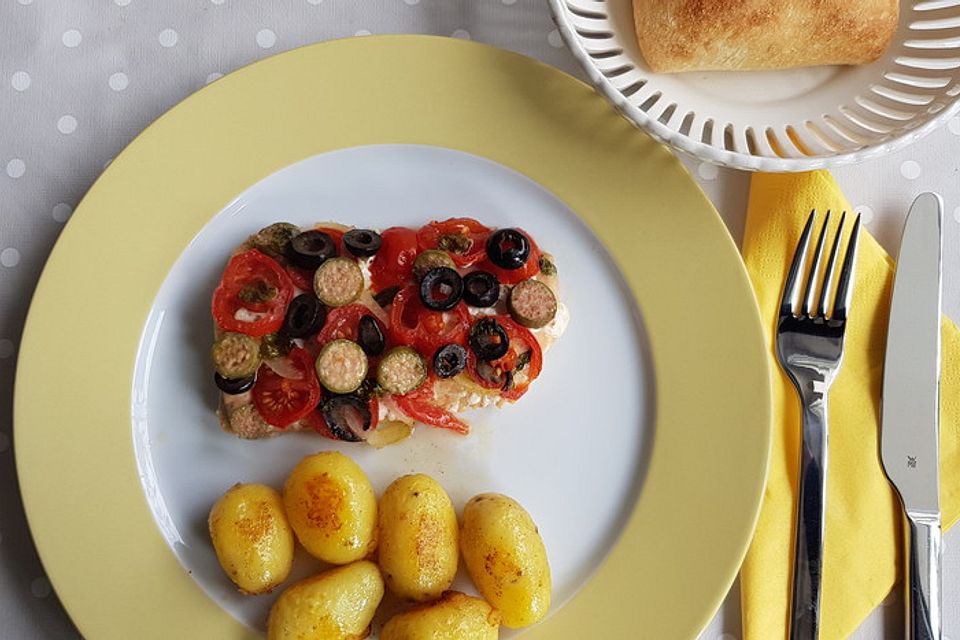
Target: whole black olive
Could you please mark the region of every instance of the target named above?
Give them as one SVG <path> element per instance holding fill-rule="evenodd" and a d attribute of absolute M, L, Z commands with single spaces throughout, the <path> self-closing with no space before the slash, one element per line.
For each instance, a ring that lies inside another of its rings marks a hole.
<path fill-rule="evenodd" d="M 456 271 L 448 267 L 436 267 L 426 272 L 421 279 L 419 290 L 421 300 L 427 308 L 438 311 L 446 311 L 454 308 L 461 299 L 463 291 L 463 280 Z"/>
<path fill-rule="evenodd" d="M 486 248 L 488 256 L 493 264 L 508 271 L 522 268 L 530 256 L 531 244 L 528 238 L 519 229 L 507 228 L 497 230 L 490 235 L 487 241 Z"/>
<path fill-rule="evenodd" d="M 344 234 L 343 239 L 344 245 L 349 252 L 355 256 L 360 257 L 369 257 L 375 255 L 382 245 L 382 238 L 377 232 L 367 229 L 352 229 Z"/>
<path fill-rule="evenodd" d="M 477 321 L 471 328 L 468 340 L 471 348 L 481 361 L 492 361 L 503 357 L 509 349 L 509 338 L 504 328 L 494 318 L 486 317 Z"/>
<path fill-rule="evenodd" d="M 286 313 L 282 327 L 282 332 L 286 335 L 293 338 L 305 338 L 318 332 L 325 322 L 327 314 L 327 309 L 313 293 L 305 293 L 293 298 Z"/>
<path fill-rule="evenodd" d="M 364 315 L 360 320 L 358 324 L 358 333 L 357 342 L 363 350 L 369 356 L 375 356 L 379 355 L 384 351 L 385 345 L 385 338 L 377 322 L 373 316 L 369 315 Z"/>
<path fill-rule="evenodd" d="M 318 230 L 310 230 L 293 237 L 288 246 L 288 257 L 296 266 L 307 269 L 315 269 L 327 260 L 339 255 L 337 244 L 329 234 Z"/>
<path fill-rule="evenodd" d="M 483 308 L 495 305 L 500 298 L 500 284 L 495 275 L 486 271 L 474 271 L 463 277 L 463 300 L 470 306 Z"/>
<path fill-rule="evenodd" d="M 214 379 L 216 386 L 223 392 L 230 395 L 236 395 L 244 393 L 253 387 L 255 380 L 255 376 L 244 378 L 234 379 L 226 378 L 215 372 Z"/>
<path fill-rule="evenodd" d="M 352 395 L 337 395 L 330 398 L 322 404 L 321 411 L 324 419 L 331 433 L 341 440 L 351 442 L 358 442 L 364 439 L 365 432 L 371 427 L 372 417 L 366 402 Z"/>
<path fill-rule="evenodd" d="M 433 360 L 433 367 L 437 376 L 441 378 L 450 378 L 460 373 L 465 369 L 467 362 L 467 351 L 463 346 L 456 344 L 447 344 L 438 349 L 435 354 Z"/>

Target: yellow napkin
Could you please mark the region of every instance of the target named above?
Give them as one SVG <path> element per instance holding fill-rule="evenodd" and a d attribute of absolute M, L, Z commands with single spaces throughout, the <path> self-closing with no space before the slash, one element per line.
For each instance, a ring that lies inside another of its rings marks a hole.
<path fill-rule="evenodd" d="M 829 640 L 848 637 L 901 579 L 901 509 L 879 463 L 879 401 L 894 262 L 868 233 L 862 231 L 854 294 L 846 332 L 844 361 L 830 393 L 826 521 L 821 614 L 822 638 Z M 769 478 L 756 532 L 741 573 L 744 640 L 772 640 L 785 637 L 788 626 L 800 437 L 800 409 L 796 391 L 777 363 L 774 349 L 775 321 L 784 278 L 803 226 L 811 210 L 848 212 L 847 230 L 851 222 L 851 208 L 828 171 L 797 174 L 756 174 L 752 179 L 742 251 L 757 296 L 767 336 L 773 379 L 773 437 Z M 956 522 L 960 513 L 960 330 L 946 318 L 942 325 L 941 442 L 941 505 L 945 529 Z M 830 222 L 836 228 L 839 215 Z"/>

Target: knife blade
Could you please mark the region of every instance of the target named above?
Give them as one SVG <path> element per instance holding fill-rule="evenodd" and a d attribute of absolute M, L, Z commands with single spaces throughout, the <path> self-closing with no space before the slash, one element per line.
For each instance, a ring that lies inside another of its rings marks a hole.
<path fill-rule="evenodd" d="M 942 199 L 934 193 L 923 193 L 914 201 L 905 223 L 892 297 L 884 367 L 881 413 L 881 458 L 885 472 L 899 495 L 905 515 L 905 538 L 906 637 L 912 639 L 941 639 L 940 618 L 941 605 L 939 470 L 939 399 L 942 231 Z"/>

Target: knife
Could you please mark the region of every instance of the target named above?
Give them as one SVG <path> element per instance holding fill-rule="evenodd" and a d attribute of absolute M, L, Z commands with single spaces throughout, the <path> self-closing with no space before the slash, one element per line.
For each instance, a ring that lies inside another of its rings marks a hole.
<path fill-rule="evenodd" d="M 934 193 L 923 193 L 913 202 L 905 224 L 893 291 L 888 330 L 883 379 L 881 434 L 881 457 L 885 473 L 897 491 L 904 510 L 906 637 L 911 640 L 941 640 L 941 514 L 939 502 L 939 399 L 942 229 L 942 199 Z"/>

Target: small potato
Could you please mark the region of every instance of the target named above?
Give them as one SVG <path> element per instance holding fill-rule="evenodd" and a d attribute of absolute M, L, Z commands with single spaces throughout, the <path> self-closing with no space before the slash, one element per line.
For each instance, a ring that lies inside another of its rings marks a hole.
<path fill-rule="evenodd" d="M 471 597 L 459 592 L 446 592 L 441 599 L 435 602 L 420 605 L 404 613 L 396 615 L 388 621 L 381 631 L 380 640 L 498 640 L 501 614 L 482 599 Z"/>
<path fill-rule="evenodd" d="M 349 565 L 329 570 L 296 583 L 284 591 L 271 608 L 268 620 L 268 640 L 361 640 L 369 635 L 371 622 L 384 593 L 384 586 L 378 567 L 370 561 L 360 561 Z"/>
<path fill-rule="evenodd" d="M 326 451 L 304 458 L 292 471 L 285 483 L 283 499 L 287 515 L 298 540 L 310 554 L 330 564 L 346 564 L 366 557 L 376 548 L 375 531 L 377 516 L 377 503 L 371 484 L 361 468 L 349 458 L 337 452 Z"/>
<path fill-rule="evenodd" d="M 420 601 L 436 599 L 451 585 L 458 567 L 458 525 L 455 511 L 448 495 L 436 481 L 427 475 L 417 474 L 398 478 L 385 491 L 379 504 L 379 562 L 388 588 L 400 597 Z"/>
<path fill-rule="evenodd" d="M 277 491 L 263 484 L 238 484 L 229 489 L 212 507 L 208 519 L 208 527 L 215 552 L 224 571 L 243 593 L 252 595 L 270 592 L 287 578 L 291 569 L 294 551 L 293 535 L 285 514 L 281 497 Z"/>
<path fill-rule="evenodd" d="M 513 628 L 525 627 L 542 619 L 549 609 L 551 596 L 551 576 L 545 548 L 535 523 L 519 503 L 504 495 L 490 493 L 474 496 L 464 508 L 460 542 L 462 552 L 468 572 L 477 588 L 489 603 L 501 612 L 504 625 Z"/>

